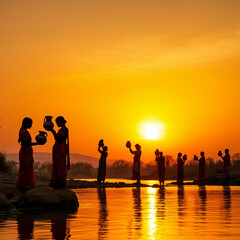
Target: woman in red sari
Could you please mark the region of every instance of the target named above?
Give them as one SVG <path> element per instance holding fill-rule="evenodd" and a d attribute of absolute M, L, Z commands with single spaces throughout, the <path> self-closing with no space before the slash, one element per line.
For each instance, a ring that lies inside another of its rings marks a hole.
<path fill-rule="evenodd" d="M 200 185 L 204 185 L 205 177 L 205 172 L 206 166 L 204 152 L 202 152 L 200 153 L 201 157 L 199 160 L 197 156 L 194 156 L 194 159 L 199 162 L 198 177 L 199 186 Z"/>
<path fill-rule="evenodd" d="M 69 138 L 68 129 L 65 125 L 66 121 L 62 116 L 58 116 L 55 121 L 58 127 L 60 127 L 59 131 L 56 134 L 56 131 L 52 129 L 51 133 L 52 132 L 55 139 L 55 143 L 53 147 L 52 160 L 52 172 L 50 186 L 54 188 L 64 188 L 66 184 L 67 174 L 67 170 L 71 169 L 70 168 L 69 151 Z"/>
<path fill-rule="evenodd" d="M 156 160 L 158 164 L 158 169 L 159 181 L 160 187 L 163 183 L 164 186 L 165 174 L 165 157 L 164 157 L 162 152 L 159 152 L 158 150 L 156 151 L 155 152 L 156 156 Z"/>
<path fill-rule="evenodd" d="M 138 144 L 135 145 L 136 151 L 133 151 L 130 145 L 129 149 L 132 154 L 134 154 L 134 159 L 132 171 L 132 180 L 137 180 L 137 185 L 140 185 L 140 164 L 141 150 L 141 146 Z"/>
<path fill-rule="evenodd" d="M 184 164 L 187 158 L 187 157 L 185 154 L 182 159 L 182 153 L 178 153 L 177 166 L 177 184 L 179 185 L 183 185 L 184 171 Z"/>
<path fill-rule="evenodd" d="M 29 129 L 32 127 L 32 123 L 33 123 L 32 119 L 26 117 L 26 118 L 23 119 L 21 128 L 20 128 L 18 141 L 21 145 L 21 148 L 19 152 L 19 174 L 17 182 L 17 187 L 23 191 L 25 191 L 34 188 L 35 184 L 34 175 L 33 163 L 34 163 L 32 146 L 36 145 L 40 145 L 40 143 L 33 143 L 32 140 L 31 136 L 27 129 Z"/>

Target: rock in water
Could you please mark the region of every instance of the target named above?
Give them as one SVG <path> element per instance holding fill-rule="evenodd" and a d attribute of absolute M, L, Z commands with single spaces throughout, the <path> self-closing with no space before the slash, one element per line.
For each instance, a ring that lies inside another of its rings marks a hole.
<path fill-rule="evenodd" d="M 28 191 L 25 193 L 27 208 L 34 209 L 60 210 L 71 209 L 77 210 L 78 206 L 79 206 L 77 197 L 75 193 L 71 190 L 66 188 L 60 189 L 53 189 L 49 187 L 45 186 L 37 188 Z"/>
<path fill-rule="evenodd" d="M 58 197 L 54 192 L 52 188 L 45 186 L 37 188 L 27 191 L 25 194 L 27 206 L 27 208 L 36 209 L 41 209 L 56 210 L 61 209 L 61 203 Z"/>
<path fill-rule="evenodd" d="M 53 190 L 54 192 L 58 197 L 59 198 L 64 209 L 77 209 L 79 206 L 78 199 L 75 193 L 71 190 L 67 188 L 62 188 L 64 189 L 55 189 Z"/>

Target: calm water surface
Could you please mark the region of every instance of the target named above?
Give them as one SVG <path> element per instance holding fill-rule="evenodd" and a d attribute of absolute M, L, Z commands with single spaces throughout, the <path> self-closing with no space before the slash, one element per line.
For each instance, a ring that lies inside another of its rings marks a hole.
<path fill-rule="evenodd" d="M 76 213 L 57 213 L 32 215 L 26 214 L 13 214 L 5 216 L 0 216 L 0 234 L 1 240 L 14 239 L 121 239 L 195 239 L 240 239 L 240 187 L 230 187 L 210 186 L 200 188 L 197 186 L 187 186 L 178 189 L 175 185 L 163 188 L 134 188 L 82 189 L 74 190 L 77 194 L 80 206 Z"/>

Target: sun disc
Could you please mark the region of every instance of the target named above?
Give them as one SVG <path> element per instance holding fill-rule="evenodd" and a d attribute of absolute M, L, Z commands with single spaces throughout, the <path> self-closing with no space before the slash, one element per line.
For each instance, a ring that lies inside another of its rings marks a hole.
<path fill-rule="evenodd" d="M 164 137 L 165 129 L 165 125 L 163 123 L 156 121 L 145 121 L 147 122 L 142 122 L 139 126 L 139 130 L 141 135 L 143 139 L 150 140 L 155 140 L 162 139 Z"/>

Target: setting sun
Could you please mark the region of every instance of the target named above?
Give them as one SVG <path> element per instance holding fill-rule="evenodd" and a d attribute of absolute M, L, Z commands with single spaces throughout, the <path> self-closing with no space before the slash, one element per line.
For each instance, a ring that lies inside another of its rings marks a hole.
<path fill-rule="evenodd" d="M 157 121 L 144 121 L 146 122 L 142 122 L 139 126 L 139 131 L 143 139 L 150 140 L 155 140 L 162 139 L 164 137 L 165 131 L 165 124 L 162 123 Z"/>

